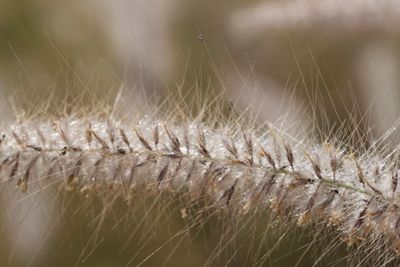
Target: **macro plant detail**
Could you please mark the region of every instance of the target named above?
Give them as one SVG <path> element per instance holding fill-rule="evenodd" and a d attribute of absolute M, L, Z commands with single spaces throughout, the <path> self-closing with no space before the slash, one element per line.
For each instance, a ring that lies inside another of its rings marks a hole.
<path fill-rule="evenodd" d="M 89 267 L 108 266 L 212 267 L 273 266 L 398 266 L 400 262 L 399 120 L 400 116 L 400 0 L 285 0 L 245 1 L 152 0 L 24 1 L 2 1 L 0 11 L 0 266 L 18 267 L 27 266 Z"/>
<path fill-rule="evenodd" d="M 386 160 L 368 153 L 355 155 L 328 143 L 317 145 L 294 139 L 276 130 L 272 126 L 256 130 L 242 130 L 239 126 L 229 125 L 212 126 L 201 122 L 178 123 L 171 120 L 161 121 L 146 117 L 135 123 L 97 116 L 82 118 L 70 115 L 56 120 L 35 119 L 10 125 L 2 134 L 1 145 L 1 165 L 2 183 L 14 183 L 22 194 L 34 194 L 36 190 L 44 190 L 48 187 L 57 187 L 67 191 L 74 190 L 84 195 L 99 192 L 108 192 L 113 195 L 121 196 L 128 202 L 132 201 L 131 189 L 143 186 L 143 190 L 155 193 L 169 192 L 188 196 L 191 203 L 204 202 L 209 210 L 231 210 L 237 217 L 268 209 L 275 219 L 302 226 L 309 225 L 331 228 L 340 235 L 340 240 L 348 245 L 361 250 L 379 246 L 379 258 L 375 261 L 382 264 L 395 260 L 400 250 L 399 236 L 400 224 L 398 197 L 398 172 L 395 166 L 386 165 Z"/>

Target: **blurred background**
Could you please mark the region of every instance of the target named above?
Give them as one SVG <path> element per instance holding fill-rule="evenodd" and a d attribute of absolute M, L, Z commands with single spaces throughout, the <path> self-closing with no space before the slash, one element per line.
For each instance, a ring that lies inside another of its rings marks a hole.
<path fill-rule="evenodd" d="M 290 133 L 300 133 L 299 124 L 312 125 L 321 139 L 337 131 L 354 143 L 362 139 L 368 144 L 369 137 L 378 138 L 389 130 L 394 130 L 388 140 L 397 146 L 398 134 L 395 128 L 400 112 L 400 3 L 396 0 L 273 0 L 266 1 L 156 0 L 84 0 L 57 1 L 51 0 L 0 0 L 0 97 L 18 102 L 25 110 L 34 110 L 36 104 L 52 98 L 74 105 L 77 97 L 85 99 L 113 97 L 121 85 L 129 90 L 139 89 L 146 95 L 160 97 L 179 91 L 189 99 L 194 94 L 210 98 L 225 90 L 228 100 L 239 111 L 249 111 L 261 123 L 268 121 L 277 123 Z M 210 260 L 210 256 L 220 245 L 221 225 L 211 219 L 195 237 L 171 238 L 187 224 L 176 207 L 168 215 L 167 223 L 152 224 L 151 229 L 145 228 L 138 221 L 139 232 L 148 230 L 145 237 L 125 239 L 132 229 L 115 222 L 132 207 L 121 208 L 102 230 L 99 239 L 89 241 L 94 234 L 93 218 L 80 215 L 79 201 L 72 201 L 62 214 L 49 196 L 41 196 L 34 206 L 23 204 L 17 205 L 9 204 L 14 197 L 3 194 L 2 199 L 0 251 L 1 266 L 121 266 L 142 264 L 146 266 L 222 266 L 228 262 L 229 266 L 256 265 L 258 255 L 264 266 L 309 265 L 316 259 L 306 246 L 313 237 L 294 235 L 290 236 L 272 253 L 267 253 L 274 246 L 273 235 L 260 245 L 251 238 L 263 234 L 262 220 L 258 221 L 254 231 L 238 233 L 238 240 L 246 240 L 243 246 L 237 241 L 217 257 Z M 167 213 L 152 208 L 149 219 Z M 341 255 L 335 255 L 327 262 L 333 262 Z M 59 102 L 53 101 L 50 105 L 56 107 Z M 137 210 L 135 214 L 139 216 L 144 210 Z M 122 216 L 125 221 L 132 217 Z"/>

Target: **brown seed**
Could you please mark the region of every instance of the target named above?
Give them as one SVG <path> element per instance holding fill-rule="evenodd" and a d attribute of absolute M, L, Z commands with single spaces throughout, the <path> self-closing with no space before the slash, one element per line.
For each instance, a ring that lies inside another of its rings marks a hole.
<path fill-rule="evenodd" d="M 91 130 L 91 132 L 97 141 L 102 145 L 104 149 L 108 150 L 110 149 L 108 145 L 104 139 L 103 139 L 99 136 L 97 134 L 94 130 Z"/>
<path fill-rule="evenodd" d="M 293 167 L 294 162 L 294 158 L 293 153 L 288 143 L 285 143 L 284 145 L 286 153 L 287 159 L 289 163 L 289 164 L 291 167 L 292 171 L 294 171 L 294 165 Z"/>
<path fill-rule="evenodd" d="M 171 177 L 174 178 L 172 177 L 176 177 L 180 169 L 181 169 L 183 159 L 181 156 L 181 159 L 180 157 L 177 165 Z"/>
<path fill-rule="evenodd" d="M 135 127 L 135 132 L 138 138 L 142 144 L 145 148 L 151 151 L 153 150 L 151 146 L 149 144 L 142 136 Z"/>
<path fill-rule="evenodd" d="M 25 142 L 22 141 L 15 131 L 12 131 L 12 134 L 14 138 L 20 147 L 25 147 Z"/>
<path fill-rule="evenodd" d="M 181 154 L 180 145 L 179 139 L 176 136 L 173 132 L 168 129 L 166 125 L 164 125 L 164 128 L 167 134 L 167 135 L 171 142 L 173 147 L 173 151 L 176 153 Z"/>
<path fill-rule="evenodd" d="M 197 149 L 199 153 L 206 157 L 210 157 L 210 154 L 206 147 L 206 141 L 204 133 L 201 129 L 198 129 L 198 144 Z"/>
<path fill-rule="evenodd" d="M 122 128 L 119 128 L 119 130 L 121 137 L 123 141 L 132 153 L 132 147 L 131 149 L 130 143 L 125 132 Z"/>
<path fill-rule="evenodd" d="M 130 170 L 128 183 L 130 184 L 128 185 L 131 185 L 134 178 L 135 176 L 137 166 L 138 168 L 137 163 L 137 157 L 135 157 L 133 161 L 132 166 Z"/>
<path fill-rule="evenodd" d="M 356 159 L 355 161 L 357 168 L 357 175 L 361 184 L 365 187 L 365 183 L 366 184 L 377 194 L 381 196 L 383 195 L 381 191 L 379 191 L 376 187 L 372 186 L 372 184 L 367 180 L 361 167 L 358 163 Z"/>
<path fill-rule="evenodd" d="M 42 151 L 42 148 L 37 146 L 31 145 L 27 145 L 28 149 L 29 148 L 35 149 L 34 150 L 39 152 Z"/>
<path fill-rule="evenodd" d="M 90 146 L 93 138 L 92 137 L 92 133 L 91 124 L 89 121 L 88 126 L 85 132 L 86 132 L 86 139 L 88 143 L 89 147 Z"/>
<path fill-rule="evenodd" d="M 158 188 L 160 184 L 165 177 L 167 173 L 169 165 L 169 163 L 167 163 L 161 170 L 157 177 L 156 182 L 157 180 Z"/>
<path fill-rule="evenodd" d="M 243 132 L 243 136 L 246 146 L 246 148 L 248 156 L 249 165 L 252 166 L 254 165 L 253 154 L 254 149 L 253 148 L 253 144 L 252 140 L 251 135 L 249 135 Z"/>
<path fill-rule="evenodd" d="M 391 182 L 392 192 L 393 194 L 392 195 L 394 198 L 394 195 L 397 189 L 398 183 L 398 172 L 396 171 L 395 170 L 392 174 L 392 184 Z"/>
<path fill-rule="evenodd" d="M 96 182 L 97 178 L 97 175 L 100 169 L 101 164 L 105 159 L 106 157 L 105 156 L 100 158 L 95 162 L 94 167 L 94 169 L 91 175 L 90 181 L 95 182 Z"/>
<path fill-rule="evenodd" d="M 12 167 L 10 175 L 10 179 L 12 179 L 16 174 L 18 170 L 19 164 L 20 152 L 17 152 L 16 157 L 15 155 L 14 165 Z"/>
<path fill-rule="evenodd" d="M 336 180 L 336 175 L 337 171 L 341 166 L 343 162 L 343 156 L 339 157 L 339 158 L 330 151 L 330 163 L 331 169 L 333 173 L 333 180 Z"/>
<path fill-rule="evenodd" d="M 322 211 L 323 210 L 324 210 L 332 203 L 336 196 L 339 192 L 337 189 L 335 189 L 331 190 L 328 194 L 328 197 L 319 205 L 318 209 Z"/>
<path fill-rule="evenodd" d="M 188 172 L 187 174 L 186 181 L 189 182 L 192 176 L 192 175 L 194 172 L 196 165 L 196 160 L 193 160 L 191 167 L 190 167 Z"/>
<path fill-rule="evenodd" d="M 222 199 L 226 197 L 226 206 L 229 206 L 229 204 L 231 200 L 233 194 L 235 190 L 235 188 L 238 182 L 238 179 L 236 179 L 233 185 L 227 190 L 226 190 L 221 198 Z"/>
<path fill-rule="evenodd" d="M 155 147 L 157 147 L 159 142 L 159 129 L 158 125 L 156 125 L 153 131 L 153 135 L 154 143 Z"/>
<path fill-rule="evenodd" d="M 320 187 L 321 187 L 322 183 L 320 182 L 317 187 L 315 191 L 310 198 L 308 202 L 306 207 L 306 211 L 310 211 L 313 207 L 315 203 L 315 201 L 318 195 Z"/>
<path fill-rule="evenodd" d="M 78 159 L 74 165 L 72 169 L 74 169 L 68 177 L 66 183 L 67 186 L 70 186 L 75 178 L 78 177 L 79 174 L 82 166 L 83 156 L 84 158 L 84 153 L 82 153 L 78 158 Z"/>
<path fill-rule="evenodd" d="M 58 130 L 60 135 L 67 147 L 70 147 L 71 145 L 71 143 L 66 133 L 62 127 L 61 123 L 58 123 Z"/>
<path fill-rule="evenodd" d="M 372 200 L 371 198 L 367 203 L 366 205 L 359 214 L 357 219 L 356 223 L 355 223 L 353 228 L 360 228 L 363 223 L 365 219 L 365 216 L 367 212 L 369 206 Z"/>
<path fill-rule="evenodd" d="M 115 129 L 113 124 L 111 120 L 109 118 L 107 121 L 107 126 L 106 130 L 109 136 L 109 138 L 111 142 L 111 144 L 114 144 L 115 138 Z"/>
<path fill-rule="evenodd" d="M 29 163 L 24 175 L 23 178 L 19 179 L 17 183 L 17 185 L 23 193 L 26 193 L 27 191 L 27 186 L 28 182 L 32 169 L 36 163 L 40 156 L 41 155 L 38 155 L 32 159 Z"/>
<path fill-rule="evenodd" d="M 276 166 L 275 162 L 270 154 L 261 146 L 260 145 L 261 150 L 261 154 L 266 157 L 268 161 L 273 168 L 275 170 L 276 170 Z"/>
<path fill-rule="evenodd" d="M 315 175 L 320 179 L 322 179 L 321 170 L 319 160 L 314 159 L 312 156 L 307 153 L 306 154 L 306 155 L 309 159 L 313 168 Z"/>
<path fill-rule="evenodd" d="M 234 142 L 233 141 L 232 139 L 230 145 L 227 140 L 223 138 L 222 141 L 223 144 L 227 150 L 234 158 L 238 160 L 238 152 Z"/>
<path fill-rule="evenodd" d="M 37 134 L 43 145 L 47 144 L 46 143 L 46 140 L 40 128 L 41 127 L 36 126 L 34 127 Z"/>

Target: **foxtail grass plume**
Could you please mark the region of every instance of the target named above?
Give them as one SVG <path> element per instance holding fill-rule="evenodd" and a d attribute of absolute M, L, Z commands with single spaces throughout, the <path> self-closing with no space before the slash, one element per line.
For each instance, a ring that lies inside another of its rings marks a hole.
<path fill-rule="evenodd" d="M 320 142 L 311 139 L 291 136 L 271 125 L 247 125 L 238 120 L 221 121 L 222 116 L 215 115 L 214 119 L 200 116 L 189 120 L 183 120 L 170 114 L 166 116 L 144 115 L 138 121 L 129 115 L 118 117 L 113 113 L 80 115 L 76 113 L 53 118 L 42 116 L 22 119 L 3 128 L 0 146 L 0 168 L 2 183 L 15 185 L 19 190 L 15 194 L 30 195 L 50 187 L 56 187 L 64 191 L 77 191 L 84 195 L 112 192 L 113 196 L 120 196 L 129 203 L 134 203 L 134 196 L 130 193 L 136 188 L 142 188 L 143 194 L 168 192 L 177 195 L 185 195 L 190 199 L 189 203 L 206 203 L 204 208 L 221 211 L 238 217 L 266 210 L 275 221 L 283 220 L 288 225 L 302 227 L 307 225 L 316 229 L 331 228 L 340 239 L 337 243 L 347 244 L 355 255 L 367 255 L 357 263 L 361 264 L 368 260 L 368 264 L 381 265 L 397 260 L 400 252 L 399 236 L 400 232 L 398 170 L 394 153 L 379 153 L 377 143 L 367 151 L 352 150 L 340 143 Z"/>

